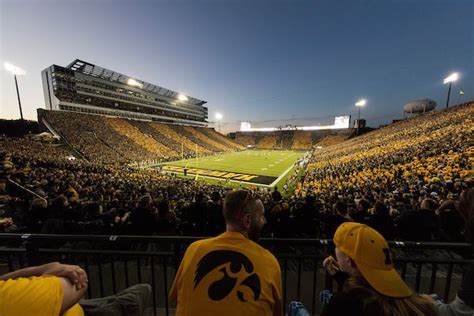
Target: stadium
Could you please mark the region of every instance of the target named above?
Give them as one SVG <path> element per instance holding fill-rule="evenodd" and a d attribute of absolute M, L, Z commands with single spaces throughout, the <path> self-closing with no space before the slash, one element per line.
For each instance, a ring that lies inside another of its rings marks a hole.
<path fill-rule="evenodd" d="M 228 117 L 225 123 L 216 109 L 225 108 L 203 90 L 187 87 L 213 74 L 213 70 L 193 76 L 191 64 L 185 77 L 163 71 L 160 85 L 149 74 L 150 62 L 123 64 L 117 68 L 73 56 L 70 63 L 42 65 L 34 80 L 41 85 L 42 100 L 35 99 L 34 118 L 24 119 L 17 79 L 26 72 L 7 62 L 4 70 L 13 75 L 21 120 L 0 119 L 0 315 L 219 315 L 396 315 L 474 315 L 474 245 L 474 102 L 467 88 L 450 97 L 459 81 L 472 79 L 454 72 L 443 80 L 448 90 L 446 106 L 438 104 L 446 95 L 419 98 L 398 89 L 402 103 L 395 105 L 395 96 L 386 97 L 392 112 L 375 128 L 378 112 L 367 108 L 375 98 L 355 98 L 351 107 L 338 107 L 339 95 L 331 95 L 327 106 L 320 106 L 328 85 L 309 91 L 313 115 L 302 113 L 285 118 L 278 117 L 278 108 L 298 108 L 295 94 L 304 94 L 299 88 L 283 101 L 273 94 L 262 102 L 268 106 L 260 113 L 245 90 L 233 96 L 223 91 L 230 104 L 242 104 L 238 118 Z M 433 91 L 420 84 L 419 91 Z"/>

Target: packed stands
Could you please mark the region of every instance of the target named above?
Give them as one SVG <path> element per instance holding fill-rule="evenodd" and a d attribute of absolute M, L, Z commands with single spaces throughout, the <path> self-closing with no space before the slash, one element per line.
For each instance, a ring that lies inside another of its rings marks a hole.
<path fill-rule="evenodd" d="M 129 120 L 129 123 L 140 130 L 141 133 L 145 135 L 151 136 L 155 141 L 164 145 L 176 153 L 181 153 L 182 149 L 181 144 L 172 138 L 166 136 L 155 129 L 151 126 L 151 122 L 142 121 L 136 120 Z"/>
<path fill-rule="evenodd" d="M 172 128 L 166 124 L 158 123 L 154 122 L 150 122 L 149 125 L 160 133 L 166 136 L 167 138 L 176 140 L 178 143 L 182 144 L 182 150 L 189 154 L 190 153 L 195 153 L 196 150 L 202 153 L 210 153 L 210 151 L 198 144 L 193 142 L 184 136 L 177 132 Z"/>
<path fill-rule="evenodd" d="M 304 150 L 309 150 L 314 146 L 328 146 L 342 142 L 353 136 L 355 130 L 351 129 L 343 129 L 339 130 L 321 130 L 313 131 L 291 130 L 286 130 L 266 132 L 237 132 L 235 141 L 245 146 L 251 145 L 263 149 L 281 149 Z"/>
<path fill-rule="evenodd" d="M 184 157 L 192 157 L 196 155 L 196 149 L 200 155 L 207 155 L 220 152 L 237 150 L 243 147 L 213 131 L 193 127 L 134 120 L 60 111 L 47 111 L 39 110 L 40 120 L 46 127 L 61 137 L 63 141 L 81 156 L 91 162 L 104 163 L 136 163 L 146 161 L 154 161 L 175 160 Z"/>
<path fill-rule="evenodd" d="M 131 124 L 125 119 L 117 118 L 104 118 L 105 122 L 116 131 L 121 134 L 126 136 L 134 142 L 139 145 L 143 147 L 148 151 L 155 154 L 159 157 L 164 157 L 166 160 L 173 156 L 176 156 L 177 153 L 145 134 L 141 133 L 139 129 L 135 127 Z"/>
<path fill-rule="evenodd" d="M 209 137 L 201 132 L 199 130 L 189 126 L 184 126 L 183 129 L 190 133 L 203 144 L 207 144 L 208 148 L 213 148 L 217 149 L 214 151 L 229 151 L 233 149 L 231 149 L 225 145 L 221 144 L 221 143 L 214 140 Z"/>
<path fill-rule="evenodd" d="M 266 135 L 257 143 L 256 147 L 260 149 L 275 149 L 277 144 L 277 136 L 273 135 Z"/>
<path fill-rule="evenodd" d="M 285 257 L 282 272 L 289 275 L 283 286 L 288 292 L 287 299 L 299 298 L 300 284 L 312 280 L 324 280 L 319 259 L 321 248 L 309 245 L 307 238 L 332 238 L 336 228 L 343 222 L 354 221 L 368 224 L 390 240 L 465 243 L 464 220 L 456 207 L 460 194 L 473 185 L 473 132 L 474 102 L 406 120 L 334 145 L 322 146 L 307 154 L 301 163 L 303 174 L 294 196 L 283 196 L 277 191 L 258 190 L 265 207 L 267 222 L 263 232 L 264 237 L 303 238 L 298 246 L 299 256 L 312 258 L 295 262 Z M 129 138 L 111 128 L 102 117 L 78 114 L 51 112 L 43 116 L 54 131 L 83 153 L 89 160 L 68 160 L 72 148 L 26 138 L 1 138 L 0 143 L 0 157 L 4 179 L 0 180 L 0 195 L 4 208 L 0 220 L 10 219 L 0 227 L 1 232 L 48 234 L 113 235 L 164 236 L 214 236 L 224 229 L 210 214 L 212 209 L 220 214 L 222 198 L 227 190 L 221 186 L 159 174 L 154 170 L 132 170 L 117 161 L 130 162 L 126 157 L 138 157 L 146 149 Z M 427 260 L 422 269 L 420 258 L 436 261 L 450 259 L 467 262 L 468 254 L 444 249 L 435 253 L 418 249 L 407 250 L 408 257 L 418 256 L 415 263 L 403 263 L 407 279 L 416 285 L 414 290 L 423 289 L 434 278 L 438 279 L 437 287 L 446 288 L 444 298 L 452 297 L 458 287 L 462 270 L 457 266 L 430 268 L 431 262 Z M 125 263 L 118 261 L 110 265 L 120 271 L 126 265 L 142 265 L 141 272 L 152 269 L 157 261 L 152 252 L 149 258 L 143 255 L 150 250 L 170 250 L 157 242 L 116 242 L 90 242 L 90 235 L 88 241 L 80 242 L 88 248 L 91 244 L 100 256 L 100 249 L 131 251 Z M 72 238 L 66 243 L 60 239 L 48 242 L 48 246 L 67 252 L 79 243 Z M 296 248 L 283 246 L 269 239 L 266 246 L 274 253 L 288 253 Z M 307 306 L 316 295 L 314 289 L 310 298 L 301 290 L 301 299 Z M 165 271 L 174 263 L 171 257 L 163 261 Z M 103 262 L 90 257 L 89 265 Z M 142 126 L 139 132 L 154 135 Z M 321 137 L 319 143 L 330 138 L 331 134 Z M 133 252 L 138 250 L 141 256 L 139 261 Z M 300 287 L 310 289 L 314 283 Z"/>
<path fill-rule="evenodd" d="M 336 145 L 314 149 L 310 156 L 306 154 L 301 181 L 297 183 L 294 197 L 280 197 L 263 192 L 263 199 L 270 217 L 275 216 L 275 222 L 285 221 L 289 224 L 278 228 L 268 225 L 266 236 L 296 236 L 331 237 L 336 208 L 345 220 L 360 220 L 368 223 L 378 209 L 386 208 L 392 221 L 396 222 L 399 214 L 420 209 L 422 200 L 433 200 L 432 206 L 441 214 L 452 206 L 446 204 L 457 199 L 462 190 L 472 185 L 472 163 L 474 155 L 472 118 L 474 113 L 474 104 L 470 103 L 402 121 L 358 137 L 354 137 Z M 156 200 L 166 199 L 183 223 L 187 215 L 186 209 L 199 191 L 208 197 L 213 191 L 226 192 L 220 187 L 159 175 L 152 171 L 131 171 L 118 165 L 113 166 L 113 170 L 102 163 L 108 161 L 116 162 L 141 152 L 133 150 L 131 146 L 141 147 L 105 125 L 102 117 L 79 114 L 50 112 L 45 117 L 57 130 L 89 158 L 89 162 L 81 160 L 70 161 L 65 158 L 71 153 L 70 148 L 47 144 L 27 139 L 2 139 L 2 158 L 9 167 L 7 172 L 10 176 L 23 174 L 20 178 L 23 184 L 42 192 L 51 200 L 62 194 L 68 194 L 70 186 L 84 202 L 92 199 L 92 193 L 99 192 L 108 198 L 103 201 L 104 212 L 132 210 L 142 195 L 149 193 Z M 434 233 L 429 240 L 460 240 L 452 232 L 460 229 L 445 228 L 450 233 L 442 234 Z M 401 232 L 393 232 L 393 238 L 403 238 L 403 228 Z M 33 199 L 27 195 L 23 205 L 28 206 Z M 367 213 L 361 218 L 359 214 L 360 207 Z M 178 228 L 181 233 L 186 234 L 186 228 Z M 51 181 L 59 184 L 51 187 Z"/>
<path fill-rule="evenodd" d="M 221 134 L 210 128 L 195 128 L 197 129 L 201 132 L 205 134 L 210 138 L 227 146 L 228 148 L 236 150 L 240 150 L 245 149 L 245 147 L 233 141 Z"/>
<path fill-rule="evenodd" d="M 255 135 L 248 133 L 236 133 L 236 137 L 235 141 L 243 146 L 247 147 L 248 146 L 255 146 L 257 143 L 257 138 Z"/>
<path fill-rule="evenodd" d="M 472 178 L 472 163 L 474 155 L 472 118 L 474 114 L 474 104 L 470 103 L 447 110 L 433 113 L 399 122 L 378 130 L 336 145 L 315 150 L 296 192 L 297 196 L 315 195 L 330 206 L 342 197 L 345 202 L 353 204 L 352 200 L 363 198 L 374 202 L 378 200 L 382 201 L 395 213 L 418 206 L 419 200 L 425 198 L 432 198 L 438 203 L 442 201 L 456 199 L 464 185 L 463 179 Z"/>
<path fill-rule="evenodd" d="M 200 137 L 196 136 L 197 132 L 193 129 L 189 129 L 184 128 L 181 126 L 174 125 L 170 125 L 168 126 L 174 130 L 174 131 L 182 136 L 187 138 L 194 143 L 199 144 L 204 148 L 206 152 L 217 152 L 221 151 L 219 148 L 214 146 L 208 142 L 203 142 Z"/>
<path fill-rule="evenodd" d="M 312 137 L 311 132 L 303 131 L 295 131 L 292 146 L 291 144 L 291 149 L 296 150 L 306 150 L 311 149 L 312 145 Z"/>

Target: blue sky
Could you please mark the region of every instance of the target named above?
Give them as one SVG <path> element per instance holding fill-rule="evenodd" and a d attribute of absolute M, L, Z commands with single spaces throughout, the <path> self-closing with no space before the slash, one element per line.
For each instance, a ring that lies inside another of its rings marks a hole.
<path fill-rule="evenodd" d="M 77 58 L 171 89 L 208 101 L 211 122 L 216 111 L 224 113 L 223 126 L 230 131 L 240 120 L 259 121 L 294 117 L 321 118 L 337 115 L 356 115 L 355 100 L 364 97 L 369 101 L 361 113 L 372 127 L 402 117 L 402 105 L 413 99 L 426 97 L 434 99 L 440 108 L 444 107 L 447 91 L 441 80 L 453 71 L 458 71 L 462 77 L 453 87 L 452 102 L 474 99 L 474 1 L 468 0 L 325 1 L 281 0 L 264 1 L 210 0 L 139 1 L 85 0 L 81 1 L 23 0 L 0 0 L 0 37 L 1 62 L 8 61 L 27 70 L 27 75 L 18 78 L 25 118 L 36 119 L 36 108 L 44 106 L 40 71 L 52 64 L 65 65 Z M 19 118 L 13 78 L 2 69 L 0 79 L 1 118 Z M 458 94 L 460 88 L 466 93 L 462 98 Z"/>

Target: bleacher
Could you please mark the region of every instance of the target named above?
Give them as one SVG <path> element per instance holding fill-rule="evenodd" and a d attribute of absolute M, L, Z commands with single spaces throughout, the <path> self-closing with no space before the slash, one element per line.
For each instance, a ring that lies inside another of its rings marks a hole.
<path fill-rule="evenodd" d="M 354 129 L 342 129 L 340 130 L 320 130 L 314 131 L 288 130 L 265 132 L 237 132 L 235 141 L 240 144 L 246 147 L 249 145 L 254 146 L 260 149 L 309 150 L 315 146 L 327 146 L 336 144 L 344 141 L 354 135 Z"/>
<path fill-rule="evenodd" d="M 118 163 L 180 159 L 182 155 L 191 156 L 196 155 L 196 150 L 200 156 L 214 153 L 234 151 L 243 149 L 244 147 L 210 129 L 135 120 L 61 111 L 50 111 L 38 110 L 39 120 L 44 129 L 51 129 L 55 134 L 59 135 L 66 144 L 76 150 L 89 161 L 105 163 Z"/>

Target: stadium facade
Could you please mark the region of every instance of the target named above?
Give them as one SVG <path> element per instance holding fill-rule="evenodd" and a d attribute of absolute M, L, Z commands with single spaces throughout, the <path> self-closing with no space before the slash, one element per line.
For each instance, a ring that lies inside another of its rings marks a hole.
<path fill-rule="evenodd" d="M 168 123 L 201 126 L 207 126 L 208 108 L 203 106 L 207 102 L 188 96 L 181 95 L 177 92 L 103 68 L 81 60 L 77 59 L 65 67 L 54 65 L 42 70 L 42 79 L 46 110 L 52 110 L 71 111 L 92 114 L 105 115 L 144 120 L 150 120 Z"/>

